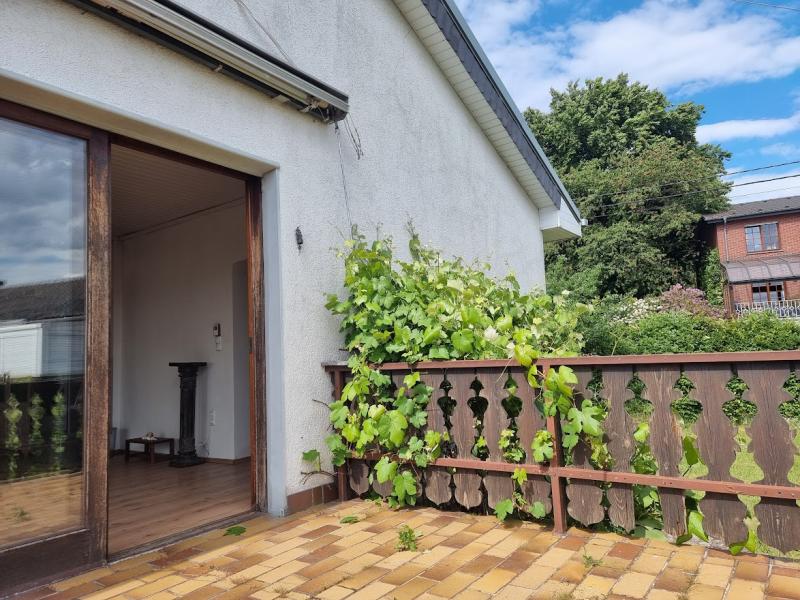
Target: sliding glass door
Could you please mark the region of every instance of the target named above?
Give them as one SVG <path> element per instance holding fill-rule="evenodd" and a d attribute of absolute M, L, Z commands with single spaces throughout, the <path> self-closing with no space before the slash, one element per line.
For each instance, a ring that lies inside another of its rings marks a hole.
<path fill-rule="evenodd" d="M 85 327 L 87 164 L 86 141 L 0 118 L 0 319 L 0 398 L 3 408 L 0 422 L 0 492 L 5 510 L 0 514 L 0 546 L 4 546 L 83 527 L 83 442 Z"/>
<path fill-rule="evenodd" d="M 92 159 L 103 154 L 102 139 L 94 138 L 92 130 L 65 122 L 62 130 L 60 121 L 48 116 L 39 127 L 37 113 L 4 102 L 0 106 L 0 507 L 0 593 L 9 588 L 103 559 L 104 518 L 97 513 L 105 504 L 105 475 L 97 476 L 97 468 L 106 468 L 98 447 L 106 448 L 107 424 L 93 422 L 92 417 L 108 414 L 101 406 L 107 401 L 86 365 L 95 371 L 107 363 L 106 348 L 87 346 L 88 318 L 105 319 L 106 300 L 89 296 L 108 293 L 89 285 L 89 212 L 107 203 L 102 177 Z M 108 264 L 95 245 L 91 268 L 107 274 Z M 87 356 L 87 348 L 103 356 Z M 90 312 L 90 302 L 102 309 Z"/>

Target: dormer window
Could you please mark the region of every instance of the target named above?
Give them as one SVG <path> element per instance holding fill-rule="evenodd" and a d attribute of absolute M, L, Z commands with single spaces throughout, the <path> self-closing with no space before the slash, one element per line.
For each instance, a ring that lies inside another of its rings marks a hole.
<path fill-rule="evenodd" d="M 745 227 L 745 235 L 747 252 L 758 252 L 772 250 L 776 250 L 779 248 L 778 229 L 777 223 L 766 223 L 764 224 L 754 225 Z"/>

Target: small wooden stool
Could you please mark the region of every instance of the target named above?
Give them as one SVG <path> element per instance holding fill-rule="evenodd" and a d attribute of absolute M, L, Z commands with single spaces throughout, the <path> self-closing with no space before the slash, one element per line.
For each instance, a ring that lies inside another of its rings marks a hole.
<path fill-rule="evenodd" d="M 130 438 L 125 440 L 125 462 L 129 462 L 130 452 L 130 444 L 142 444 L 144 447 L 144 453 L 148 455 L 150 464 L 155 464 L 155 448 L 157 444 L 165 443 L 169 443 L 169 457 L 174 458 L 174 439 L 172 438 L 159 437 L 151 439 L 140 437 Z"/>

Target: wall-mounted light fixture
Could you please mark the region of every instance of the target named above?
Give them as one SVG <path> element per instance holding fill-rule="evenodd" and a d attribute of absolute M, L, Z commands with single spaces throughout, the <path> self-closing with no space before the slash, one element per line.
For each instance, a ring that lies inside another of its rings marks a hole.
<path fill-rule="evenodd" d="M 303 235 L 299 226 L 298 226 L 295 231 L 295 236 L 296 242 L 298 249 L 298 251 L 302 250 L 303 242 L 304 244 Z"/>

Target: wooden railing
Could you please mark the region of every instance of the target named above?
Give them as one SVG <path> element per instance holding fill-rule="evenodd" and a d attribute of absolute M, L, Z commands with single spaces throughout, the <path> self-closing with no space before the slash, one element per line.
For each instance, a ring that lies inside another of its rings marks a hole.
<path fill-rule="evenodd" d="M 629 531 L 634 528 L 634 484 L 658 488 L 666 535 L 679 536 L 687 532 L 684 491 L 691 490 L 706 492 L 700 504 L 707 534 L 728 544 L 747 539 L 747 507 L 736 495 L 761 497 L 755 508 L 761 541 L 784 552 L 800 549 L 800 488 L 788 479 L 798 453 L 793 426 L 781 413 L 780 404 L 797 401 L 783 387 L 800 363 L 800 351 L 773 352 L 590 357 L 540 360 L 541 371 L 568 364 L 577 374 L 576 404 L 583 398 L 603 399 L 609 410 L 602 427 L 613 465 L 609 470 L 596 470 L 589 461 L 589 449 L 581 441 L 567 457 L 562 451 L 560 423 L 556 417 L 544 418 L 534 404 L 538 391 L 527 385 L 523 369 L 512 362 L 501 360 L 423 362 L 413 367 L 434 391 L 428 406 L 428 428 L 448 433 L 456 448 L 452 456 L 440 458 L 424 471 L 424 496 L 435 505 L 457 504 L 465 509 L 493 506 L 513 494 L 514 484 L 509 475 L 515 468 L 525 468 L 529 478 L 521 490 L 529 503 L 541 502 L 552 515 L 555 531 L 565 531 L 569 516 L 587 526 L 607 519 L 614 525 Z M 656 474 L 634 473 L 630 465 L 638 443 L 632 438 L 638 424 L 625 405 L 635 397 L 630 381 L 636 379 L 645 385 L 639 397 L 650 403 L 648 442 L 658 467 Z M 349 488 L 360 496 L 372 489 L 384 497 L 392 493 L 390 484 L 369 483 L 368 474 L 377 456 L 363 460 L 349 459 L 346 470 L 340 470 L 340 497 L 347 497 Z M 735 397 L 727 384 L 738 377 L 748 386 L 740 400 L 755 405 L 755 416 L 740 430 L 722 408 Z M 703 406 L 693 425 L 683 427 L 672 406 L 682 395 L 674 386 L 683 374 L 694 386 L 689 395 Z M 689 428 L 708 473 L 701 478 L 685 477 L 679 466 L 684 456 L 683 438 Z M 498 445 L 501 430 L 515 426 L 526 457 L 521 464 L 506 462 Z M 555 455 L 549 464 L 531 460 L 531 443 L 536 432 L 545 428 L 556 438 Z M 763 476 L 756 482 L 738 481 L 731 473 L 731 466 L 741 453 L 751 453 Z M 512 421 L 501 403 L 508 395 L 508 377 L 517 384 L 516 395 L 523 400 L 522 412 Z M 325 364 L 334 384 L 334 397 L 338 397 L 350 371 L 344 364 Z M 412 367 L 403 363 L 382 364 L 382 372 L 391 374 L 397 385 Z M 481 432 L 490 451 L 487 460 L 479 460 L 471 451 Z M 484 415 L 475 415 L 468 400 L 478 397 L 488 400 Z M 455 401 L 447 420 L 440 397 Z M 482 432 L 476 431 L 476 416 L 481 420 Z"/>
<path fill-rule="evenodd" d="M 0 376 L 0 482 L 55 472 L 80 470 L 82 463 L 82 435 L 83 375 L 16 379 Z"/>

